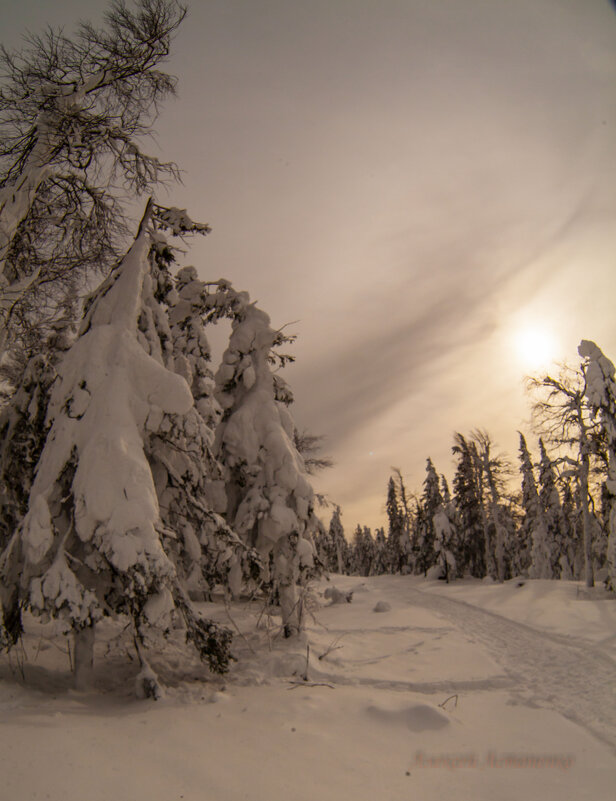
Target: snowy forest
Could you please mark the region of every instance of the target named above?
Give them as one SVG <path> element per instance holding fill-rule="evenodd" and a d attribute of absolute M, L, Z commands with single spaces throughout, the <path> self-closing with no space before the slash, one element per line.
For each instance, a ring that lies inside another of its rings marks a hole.
<path fill-rule="evenodd" d="M 388 531 L 359 527 L 347 540 L 337 506 L 327 529 L 310 475 L 328 462 L 314 451 L 316 438 L 297 429 L 291 414 L 293 394 L 280 372 L 293 357 L 285 351 L 292 338 L 230 281 L 183 263 L 192 237 L 207 236 L 211 228 L 159 200 L 165 183 L 179 178 L 179 167 L 149 154 L 144 144 L 177 81 L 163 67 L 186 10 L 170 0 L 140 0 L 134 7 L 112 2 L 102 29 L 84 23 L 73 36 L 51 29 L 30 35 L 22 51 L 2 53 L 4 75 L 0 95 L 0 320 L 2 387 L 0 475 L 1 646 L 10 650 L 21 641 L 25 616 L 59 620 L 73 638 L 75 685 L 86 688 L 91 680 L 96 628 L 105 617 L 129 622 L 139 662 L 138 694 L 157 697 L 160 685 L 147 655 L 152 636 L 181 628 L 187 642 L 214 673 L 228 671 L 233 630 L 200 614 L 198 602 L 259 597 L 280 609 L 282 636 L 296 638 L 304 626 L 306 592 L 311 580 L 325 572 L 360 575 L 409 574 L 455 579 L 469 576 L 502 582 L 516 576 L 616 584 L 616 382 L 613 364 L 592 341 L 580 343 L 580 368 L 533 381 L 536 418 L 543 433 L 535 456 L 520 433 L 519 481 L 514 481 L 514 465 L 497 453 L 488 433 L 455 434 L 453 448 L 457 466 L 450 486 L 428 458 L 423 490 L 413 496 L 397 469 L 388 482 L 386 500 Z M 220 364 L 212 365 L 207 328 L 222 320 L 231 322 L 231 334 Z"/>
<path fill-rule="evenodd" d="M 542 270 L 541 247 L 575 228 L 592 230 L 601 194 L 585 214 L 562 189 L 599 164 L 611 171 L 604 147 L 613 119 L 601 105 L 608 92 L 609 27 L 597 3 L 573 11 L 567 2 L 469 3 L 211 0 L 188 8 L 176 0 L 24 2 L 10 23 L 28 22 L 19 47 L 8 24 L 0 54 L 0 751 L 3 757 L 1 799 L 65 801 L 241 801 L 248 798 L 293 801 L 443 800 L 612 798 L 616 761 L 616 370 L 601 326 L 568 342 L 571 361 L 525 379 L 531 416 L 526 424 L 488 399 L 508 397 L 513 357 L 491 348 L 523 308 L 525 248 L 533 255 L 527 272 Z M 560 104 L 595 108 L 607 127 L 567 126 Z M 500 453 L 501 423 L 520 437 L 517 455 Z M 549 153 L 545 195 L 523 170 L 540 172 L 541 153 Z M 485 208 L 490 174 L 503 203 L 498 215 Z M 513 164 L 513 194 L 524 201 L 520 219 L 506 194 Z M 477 193 L 478 218 L 464 216 L 470 188 Z M 592 148 L 578 159 L 570 157 L 588 129 Z M 565 239 L 550 261 L 580 255 Z M 589 248 L 585 267 L 600 272 L 607 264 Z M 404 457 L 426 455 L 416 473 L 405 473 Z M 548 118 L 567 131 L 559 152 Z M 97 22 L 71 22 L 77 9 Z M 502 367 L 494 388 L 479 386 Z M 45 27 L 51 9 L 63 27 Z M 447 205 L 456 186 L 464 203 Z M 398 119 L 401 96 L 412 112 Z"/>
<path fill-rule="evenodd" d="M 372 531 L 358 524 L 350 542 L 345 535 L 338 506 L 333 513 L 328 529 L 321 527 L 314 538 L 319 561 L 330 571 L 351 575 L 416 574 L 448 581 L 468 576 L 501 582 L 516 577 L 584 581 L 589 589 L 598 582 L 614 589 L 613 512 L 613 480 L 610 468 L 608 415 L 598 416 L 599 408 L 608 408 L 607 392 L 613 392 L 613 367 L 593 342 L 582 342 L 579 353 L 597 360 L 583 363 L 579 370 L 563 368 L 557 380 L 548 375 L 528 381 L 537 398 L 533 411 L 545 433 L 538 438 L 539 458 L 533 460 L 523 433 L 519 433 L 519 479 L 516 486 L 513 463 L 506 456 L 496 453 L 489 434 L 481 429 L 466 436 L 456 432 L 452 449 L 457 464 L 451 487 L 428 456 L 422 492 L 409 494 L 400 469 L 395 469 L 388 482 L 385 505 L 389 527 Z M 550 456 L 545 442 L 553 448 Z"/>

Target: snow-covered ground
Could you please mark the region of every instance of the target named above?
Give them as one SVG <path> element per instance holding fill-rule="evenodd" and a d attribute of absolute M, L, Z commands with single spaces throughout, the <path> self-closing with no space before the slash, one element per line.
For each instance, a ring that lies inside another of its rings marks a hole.
<path fill-rule="evenodd" d="M 166 644 L 151 661 L 168 688 L 166 698 L 160 702 L 134 700 L 133 687 L 136 670 L 127 633 L 106 623 L 98 634 L 96 690 L 79 693 L 72 690 L 65 641 L 30 620 L 24 649 L 0 660 L 0 800 L 5 801 L 179 801 L 251 801 L 443 799 L 451 795 L 464 801 L 613 799 L 616 774 L 616 603 L 597 594 L 587 599 L 575 583 L 539 581 L 496 585 L 468 581 L 450 585 L 407 577 L 335 578 L 316 587 L 306 635 L 298 644 L 279 637 L 279 617 L 270 617 L 258 602 L 223 607 L 206 604 L 203 609 L 244 633 L 235 638 L 236 663 L 227 677 L 203 679 L 204 670 L 178 640 Z M 352 602 L 328 605 L 321 593 L 332 584 L 342 591 L 354 591 Z M 386 611 L 373 611 L 379 601 Z"/>

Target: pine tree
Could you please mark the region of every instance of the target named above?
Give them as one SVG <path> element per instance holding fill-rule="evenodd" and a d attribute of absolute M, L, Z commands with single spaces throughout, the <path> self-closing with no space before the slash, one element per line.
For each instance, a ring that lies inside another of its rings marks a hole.
<path fill-rule="evenodd" d="M 198 617 L 190 605 L 173 564 L 165 552 L 158 500 L 145 445 L 149 437 L 158 433 L 165 415 L 186 415 L 193 404 L 187 383 L 147 353 L 140 342 L 138 327 L 145 279 L 149 272 L 148 253 L 152 207 L 149 203 L 133 246 L 89 301 L 78 339 L 64 357 L 59 368 L 60 378 L 53 390 L 48 411 L 51 424 L 29 497 L 29 510 L 2 556 L 4 635 L 10 646 L 17 632 L 10 628 L 22 609 L 65 620 L 75 635 L 75 679 L 80 687 L 89 682 L 92 666 L 95 624 L 104 616 L 126 614 L 134 621 L 136 643 L 143 645 L 147 629 L 165 630 L 175 609 L 185 621 L 187 637 L 214 671 L 225 671 L 229 658 L 230 632 Z M 157 688 L 142 650 L 141 691 L 155 693 Z"/>
<path fill-rule="evenodd" d="M 577 485 L 573 489 L 571 478 L 566 476 L 562 484 L 562 501 L 563 517 L 565 528 L 565 534 L 564 553 L 561 559 L 562 573 L 562 578 L 568 580 L 580 580 L 584 575 L 584 541 L 583 526 L 580 519 L 579 511 L 582 505 L 580 499 L 575 496 L 580 491 Z"/>
<path fill-rule="evenodd" d="M 355 575 L 364 576 L 368 576 L 373 575 L 374 562 L 375 558 L 375 545 L 369 528 L 358 524 L 354 532 L 350 558 L 350 572 Z"/>
<path fill-rule="evenodd" d="M 434 519 L 438 509 L 442 506 L 443 500 L 440 490 L 438 473 L 429 457 L 426 466 L 426 477 L 423 483 L 423 490 L 420 502 L 422 512 L 418 535 L 416 563 L 416 570 L 426 575 L 429 569 L 436 564 L 437 558 L 435 523 Z"/>
<path fill-rule="evenodd" d="M 349 556 L 349 546 L 344 533 L 344 528 L 341 519 L 341 510 L 339 506 L 335 506 L 329 526 L 328 537 L 332 550 L 332 568 L 333 572 L 343 575 L 348 572 Z"/>
<path fill-rule="evenodd" d="M 461 532 L 457 556 L 458 575 L 463 575 L 467 571 L 474 577 L 481 578 L 486 575 L 485 550 L 485 536 L 484 513 L 480 488 L 478 485 L 476 469 L 476 449 L 459 433 L 455 433 L 452 452 L 459 457 L 453 481 L 455 505 L 459 519 Z"/>
<path fill-rule="evenodd" d="M 374 543 L 375 551 L 375 555 L 373 571 L 374 575 L 382 575 L 390 572 L 390 567 L 388 559 L 387 541 L 384 528 L 380 527 L 376 529 Z"/>
<path fill-rule="evenodd" d="M 319 518 L 315 517 L 313 539 L 316 555 L 316 560 L 322 567 L 325 572 L 333 572 L 334 568 L 334 549 L 330 539 L 328 530 Z"/>
<path fill-rule="evenodd" d="M 561 573 L 560 559 L 564 549 L 564 542 L 566 534 L 562 505 L 556 482 L 554 467 L 548 455 L 542 439 L 539 440 L 540 454 L 538 493 L 541 507 L 543 523 L 543 537 L 537 539 L 533 544 L 532 565 L 531 576 L 535 578 L 559 578 Z"/>
<path fill-rule="evenodd" d="M 586 379 L 585 394 L 593 413 L 599 417 L 601 427 L 606 439 L 608 464 L 603 501 L 608 513 L 607 569 L 608 573 L 607 584 L 616 592 L 616 374 L 614 365 L 594 342 L 583 340 L 577 350 L 584 361 L 583 367 Z"/>
<path fill-rule="evenodd" d="M 488 574 L 500 582 L 504 581 L 505 573 L 505 546 L 507 538 L 507 530 L 502 518 L 502 501 L 503 475 L 508 472 L 508 467 L 503 456 L 493 456 L 492 451 L 492 442 L 488 433 L 481 430 L 473 431 L 474 458 L 482 502 L 484 522 L 486 553 L 486 566 Z"/>
<path fill-rule="evenodd" d="M 388 484 L 386 504 L 386 508 L 389 524 L 387 540 L 388 561 L 391 573 L 408 573 L 410 568 L 410 560 L 411 546 L 405 510 L 401 497 L 401 491 L 396 485 L 394 478 L 390 477 Z M 402 484 L 402 492 L 405 486 Z"/>
<path fill-rule="evenodd" d="M 280 598 L 285 635 L 296 633 L 302 627 L 301 602 L 297 589 L 300 553 L 299 538 L 308 533 L 313 519 L 313 493 L 302 457 L 294 444 L 295 425 L 287 408 L 293 396 L 283 380 L 272 371 L 272 364 L 284 365 L 291 358 L 275 350 L 291 338 L 271 328 L 269 317 L 249 301 L 247 293 L 234 293 L 228 285 L 221 284 L 211 298 L 212 314 L 233 315 L 232 333 L 220 367 L 216 375 L 217 399 L 224 413 L 216 433 L 216 454 L 226 470 L 227 522 L 249 547 L 254 547 L 265 565 L 263 579 L 272 582 Z M 270 559 L 273 563 L 271 573 L 267 566 Z"/>
<path fill-rule="evenodd" d="M 458 525 L 455 507 L 452 502 L 447 482 L 445 476 L 441 474 L 441 492 L 442 502 L 437 508 L 433 516 L 434 534 L 434 547 L 436 563 L 440 565 L 442 577 L 449 583 L 450 579 L 455 578 L 457 571 L 455 555 L 457 548 L 457 531 Z"/>
<path fill-rule="evenodd" d="M 545 523 L 540 502 L 531 458 L 524 435 L 520 432 L 520 470 L 522 477 L 522 496 L 521 501 L 523 512 L 523 516 L 519 530 L 519 549 L 516 572 L 524 574 L 530 570 L 532 561 L 535 561 L 535 568 L 539 574 L 546 572 L 548 561 L 544 545 L 546 536 Z"/>

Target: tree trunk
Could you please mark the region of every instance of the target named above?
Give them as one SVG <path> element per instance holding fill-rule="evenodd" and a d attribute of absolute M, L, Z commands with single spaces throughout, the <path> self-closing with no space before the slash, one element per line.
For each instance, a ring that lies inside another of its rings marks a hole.
<path fill-rule="evenodd" d="M 591 589 L 594 585 L 594 578 L 592 560 L 592 521 L 590 513 L 588 501 L 589 495 L 588 480 L 589 472 L 589 459 L 587 451 L 587 438 L 580 411 L 581 445 L 580 451 L 581 463 L 579 474 L 579 498 L 582 505 L 583 536 L 584 544 L 584 557 L 585 579 L 586 587 Z"/>
<path fill-rule="evenodd" d="M 94 662 L 95 626 L 93 623 L 83 628 L 74 630 L 74 667 L 75 687 L 79 690 L 86 690 L 93 684 Z"/>

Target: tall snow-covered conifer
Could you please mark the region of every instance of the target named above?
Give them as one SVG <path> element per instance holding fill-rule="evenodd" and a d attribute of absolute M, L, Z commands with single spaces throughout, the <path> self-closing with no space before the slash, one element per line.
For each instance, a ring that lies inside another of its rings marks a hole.
<path fill-rule="evenodd" d="M 538 492 L 544 526 L 533 545 L 531 576 L 537 578 L 559 578 L 561 573 L 560 558 L 563 550 L 566 533 L 561 500 L 556 481 L 556 477 L 553 464 L 549 457 L 542 439 L 539 440 L 540 454 Z"/>
<path fill-rule="evenodd" d="M 428 570 L 436 563 L 437 558 L 435 548 L 435 516 L 443 501 L 439 484 L 439 478 L 432 460 L 428 458 L 426 464 L 426 475 L 423 485 L 423 491 L 420 502 L 422 510 L 417 542 L 418 552 L 416 563 L 418 571 L 426 575 Z"/>
<path fill-rule="evenodd" d="M 586 396 L 591 407 L 600 420 L 606 439 L 608 455 L 608 473 L 605 485 L 605 506 L 609 509 L 607 555 L 608 583 L 612 590 L 616 591 L 616 373 L 614 365 L 594 342 L 583 340 L 577 350 L 584 361 L 584 368 L 586 379 Z"/>
<path fill-rule="evenodd" d="M 459 457 L 453 481 L 455 505 L 459 516 L 461 532 L 458 549 L 458 570 L 463 576 L 466 570 L 473 576 L 479 578 L 486 576 L 484 512 L 480 488 L 477 481 L 476 465 L 476 450 L 461 433 L 455 433 L 452 451 Z"/>
<path fill-rule="evenodd" d="M 455 554 L 457 550 L 458 534 L 458 524 L 456 512 L 445 476 L 441 474 L 441 492 L 442 502 L 437 508 L 433 516 L 434 534 L 434 548 L 436 561 L 441 567 L 443 577 L 447 582 L 456 577 L 457 569 Z"/>
<path fill-rule="evenodd" d="M 524 435 L 520 431 L 520 445 L 519 449 L 520 463 L 520 470 L 522 477 L 522 495 L 521 502 L 524 514 L 521 524 L 518 538 L 519 548 L 516 567 L 519 569 L 514 572 L 525 572 L 529 570 L 534 559 L 536 566 L 536 571 L 541 576 L 548 573 L 547 565 L 549 561 L 545 545 L 546 535 L 544 520 L 531 458 Z"/>
<path fill-rule="evenodd" d="M 51 427 L 39 463 L 30 496 L 28 513 L 3 554 L 4 620 L 16 618 L 15 606 L 65 620 L 75 633 L 75 667 L 78 686 L 88 683 L 92 669 L 94 626 L 104 615 L 126 614 L 133 620 L 138 642 L 148 626 L 167 628 L 171 612 L 177 608 L 185 619 L 187 634 L 213 669 L 225 670 L 231 634 L 194 614 L 163 546 L 159 505 L 145 444 L 149 437 L 158 432 L 166 415 L 185 415 L 192 408 L 192 396 L 186 382 L 146 352 L 139 339 L 139 321 L 144 283 L 149 273 L 148 253 L 151 207 L 150 203 L 131 249 L 91 298 L 78 339 L 63 358 L 48 410 Z M 150 669 L 143 657 L 142 691 L 153 692 Z"/>
<path fill-rule="evenodd" d="M 302 458 L 294 443 L 295 426 L 287 408 L 292 396 L 284 381 L 272 371 L 272 362 L 285 362 L 288 357 L 276 355 L 275 348 L 289 339 L 280 332 L 272 329 L 268 315 L 250 303 L 247 293 L 235 293 L 232 299 L 232 333 L 220 367 L 216 375 L 217 399 L 224 412 L 216 433 L 217 455 L 226 469 L 227 523 L 266 561 L 273 558 L 273 570 L 270 577 L 266 571 L 263 577 L 272 579 L 279 593 L 285 633 L 292 634 L 301 628 L 301 600 L 296 592 L 302 547 L 300 539 L 312 521 L 313 493 Z M 230 294 L 228 287 L 221 286 L 219 294 Z"/>

